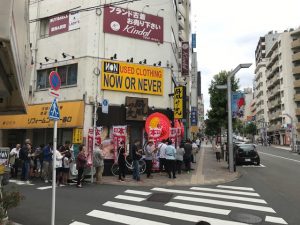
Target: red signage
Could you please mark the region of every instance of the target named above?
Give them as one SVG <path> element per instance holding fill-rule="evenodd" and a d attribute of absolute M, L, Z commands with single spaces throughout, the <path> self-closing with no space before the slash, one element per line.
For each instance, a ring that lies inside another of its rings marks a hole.
<path fill-rule="evenodd" d="M 126 9 L 118 7 L 110 6 L 104 7 L 104 32 L 128 37 L 150 41 L 163 43 L 163 18 L 156 16 Z"/>
<path fill-rule="evenodd" d="M 51 17 L 49 21 L 49 36 L 50 36 L 66 32 L 69 30 L 69 13 L 64 13 L 62 14 L 61 14 Z"/>
<path fill-rule="evenodd" d="M 182 42 L 182 58 L 181 71 L 182 75 L 187 76 L 189 75 L 189 42 Z"/>

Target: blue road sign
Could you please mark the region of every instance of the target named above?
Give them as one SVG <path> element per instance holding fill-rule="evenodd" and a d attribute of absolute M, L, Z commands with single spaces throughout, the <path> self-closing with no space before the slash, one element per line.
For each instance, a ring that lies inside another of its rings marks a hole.
<path fill-rule="evenodd" d="M 51 105 L 49 112 L 49 119 L 54 120 L 59 120 L 60 118 L 60 114 L 56 99 L 55 97 Z"/>

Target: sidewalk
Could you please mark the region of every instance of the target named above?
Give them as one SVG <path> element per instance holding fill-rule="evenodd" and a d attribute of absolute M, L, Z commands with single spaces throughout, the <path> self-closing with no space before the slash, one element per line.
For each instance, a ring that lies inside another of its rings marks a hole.
<path fill-rule="evenodd" d="M 291 147 L 287 146 L 277 145 L 271 144 L 270 148 L 271 147 L 274 147 L 275 148 L 284 150 L 291 151 Z"/>
<path fill-rule="evenodd" d="M 200 185 L 208 185 L 224 183 L 232 181 L 240 177 L 240 174 L 237 172 L 233 173 L 229 173 L 229 170 L 227 168 L 227 163 L 222 160 L 219 162 L 216 161 L 215 153 L 212 150 L 211 145 L 204 145 L 199 152 L 196 157 L 196 163 L 192 163 L 192 172 L 189 174 L 184 171 L 180 174 L 176 174 L 177 179 L 169 179 L 165 172 L 161 175 L 158 173 L 153 173 L 153 179 L 148 179 L 145 174 L 141 175 L 141 182 L 137 182 L 132 179 L 132 175 L 128 174 L 126 177 L 125 182 L 119 182 L 118 177 L 110 176 L 103 176 L 103 184 L 121 185 L 128 186 L 177 186 Z"/>

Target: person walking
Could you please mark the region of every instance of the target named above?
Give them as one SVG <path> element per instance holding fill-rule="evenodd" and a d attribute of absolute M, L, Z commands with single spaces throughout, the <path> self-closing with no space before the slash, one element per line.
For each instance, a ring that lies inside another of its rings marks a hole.
<path fill-rule="evenodd" d="M 17 178 L 18 171 L 20 164 L 19 154 L 21 147 L 21 145 L 19 144 L 17 144 L 16 147 L 11 150 L 9 155 L 10 157 L 9 162 L 11 166 L 11 177 L 13 178 Z"/>
<path fill-rule="evenodd" d="M 146 170 L 147 178 L 153 178 L 153 176 L 151 174 L 152 170 L 152 166 L 153 154 L 156 150 L 153 140 L 149 140 L 147 145 L 145 149 L 145 154 Z"/>
<path fill-rule="evenodd" d="M 84 170 L 85 164 L 86 166 L 87 159 L 85 151 L 86 151 L 86 148 L 83 144 L 79 146 L 79 152 L 77 156 L 76 163 L 76 169 L 78 170 L 77 185 L 78 188 L 82 188 L 82 183 L 81 183 Z"/>
<path fill-rule="evenodd" d="M 53 147 L 53 143 L 51 142 L 49 142 L 48 145 L 43 148 L 43 170 L 42 176 L 44 180 L 45 183 L 48 183 L 52 178 L 52 163 Z"/>
<path fill-rule="evenodd" d="M 192 145 L 192 152 L 191 159 L 192 163 L 196 163 L 196 155 L 198 152 L 198 147 L 195 140 L 193 140 Z"/>
<path fill-rule="evenodd" d="M 188 172 L 186 173 L 190 173 L 191 169 L 191 161 L 192 149 L 192 145 L 190 140 L 188 139 L 186 143 L 184 144 L 184 148 L 185 152 L 183 157 L 185 165 L 185 170 Z"/>
<path fill-rule="evenodd" d="M 119 168 L 119 181 L 122 182 L 125 180 L 126 163 L 125 158 L 125 144 L 122 140 L 120 143 L 120 145 L 117 150 L 118 156 L 117 161 Z"/>
<path fill-rule="evenodd" d="M 139 140 L 135 140 L 133 145 L 132 146 L 131 151 L 131 155 L 133 162 L 133 179 L 137 181 L 140 181 L 139 166 L 139 160 L 140 160 L 142 156 L 141 149 L 139 150 L 140 145 L 140 141 Z"/>
<path fill-rule="evenodd" d="M 96 171 L 95 175 L 97 184 L 101 184 L 102 182 L 102 176 L 104 169 L 104 155 L 102 149 L 102 145 L 96 142 L 95 144 L 95 148 L 93 152 L 93 166 L 95 167 Z"/>
<path fill-rule="evenodd" d="M 184 144 L 182 142 L 178 148 L 177 147 L 176 154 L 176 169 L 178 174 L 181 174 L 182 164 L 183 160 L 183 156 L 185 152 L 184 148 Z"/>
<path fill-rule="evenodd" d="M 221 154 L 221 148 L 219 143 L 217 143 L 215 147 L 215 150 L 217 162 L 220 162 Z"/>
<path fill-rule="evenodd" d="M 169 178 L 172 178 L 171 175 L 171 171 L 174 179 L 176 178 L 176 150 L 174 146 L 172 145 L 172 141 L 170 140 L 168 140 L 168 145 L 165 151 L 166 153 L 166 155 L 167 171 Z"/>
<path fill-rule="evenodd" d="M 159 154 L 159 169 L 161 175 L 164 169 L 166 172 L 166 157 L 165 150 L 167 146 L 166 141 L 167 140 L 162 140 L 162 142 L 158 144 L 158 149 L 157 147 Z"/>

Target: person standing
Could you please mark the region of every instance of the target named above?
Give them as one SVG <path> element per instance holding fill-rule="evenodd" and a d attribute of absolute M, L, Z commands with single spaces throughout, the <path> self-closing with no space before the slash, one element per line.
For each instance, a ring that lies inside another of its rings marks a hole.
<path fill-rule="evenodd" d="M 76 169 L 78 170 L 77 185 L 78 188 L 81 188 L 82 186 L 81 182 L 84 170 L 85 164 L 86 166 L 87 159 L 85 151 L 86 151 L 86 148 L 83 144 L 79 146 L 79 152 L 77 156 L 76 163 Z"/>
<path fill-rule="evenodd" d="M 197 137 L 196 142 L 197 145 L 199 150 L 200 150 L 201 144 L 201 139 L 200 141 L 199 137 Z"/>
<path fill-rule="evenodd" d="M 17 178 L 18 171 L 20 164 L 19 154 L 21 147 L 20 143 L 19 145 L 18 143 L 15 148 L 12 149 L 9 155 L 10 155 L 10 159 L 9 161 L 11 165 L 11 177 L 13 178 Z"/>
<path fill-rule="evenodd" d="M 139 150 L 140 142 L 139 140 L 135 140 L 133 145 L 132 146 L 131 151 L 131 155 L 133 162 L 133 179 L 137 181 L 140 181 L 139 166 L 139 161 L 142 156 L 141 150 Z"/>
<path fill-rule="evenodd" d="M 153 140 L 149 140 L 147 145 L 145 149 L 145 154 L 146 170 L 147 178 L 153 178 L 152 174 L 151 176 L 152 169 L 152 165 L 153 155 L 152 155 L 155 151 L 156 150 L 154 144 Z"/>
<path fill-rule="evenodd" d="M 56 172 L 56 181 L 58 186 L 60 186 L 63 182 L 63 171 L 62 160 L 65 154 L 64 152 L 62 155 L 62 153 L 57 150 L 56 150 L 55 154 L 56 158 L 55 164 Z"/>
<path fill-rule="evenodd" d="M 53 147 L 53 143 L 51 142 L 49 142 L 48 145 L 43 148 L 43 173 L 42 177 L 43 177 L 45 183 L 48 183 L 52 176 L 52 163 Z"/>
<path fill-rule="evenodd" d="M 96 177 L 96 182 L 97 184 L 101 184 L 102 182 L 102 176 L 104 169 L 104 155 L 102 149 L 102 145 L 96 142 L 95 144 L 95 148 L 93 152 L 93 166 L 95 167 L 96 171 L 95 175 Z"/>
<path fill-rule="evenodd" d="M 72 162 L 72 158 L 71 153 L 70 151 L 67 151 L 64 155 L 62 159 L 62 184 L 67 185 L 68 183 L 69 176 L 70 170 L 70 163 Z"/>
<path fill-rule="evenodd" d="M 185 152 L 184 157 L 185 168 L 188 174 L 189 172 L 190 174 L 191 168 L 191 160 L 192 148 L 191 141 L 188 139 L 186 143 L 184 144 L 184 148 Z"/>
<path fill-rule="evenodd" d="M 166 171 L 166 157 L 165 150 L 167 146 L 166 142 L 167 144 L 166 140 L 162 140 L 162 142 L 158 145 L 159 157 L 159 170 L 161 174 L 165 168 Z"/>
<path fill-rule="evenodd" d="M 198 147 L 195 140 L 194 140 L 192 144 L 192 152 L 191 159 L 192 163 L 196 163 L 196 155 L 198 151 Z"/>
<path fill-rule="evenodd" d="M 27 143 L 20 151 L 20 153 L 19 155 L 23 161 L 22 172 L 22 174 L 21 179 L 25 181 L 28 184 L 30 184 L 29 178 L 30 168 L 31 157 L 32 147 L 31 143 Z"/>
<path fill-rule="evenodd" d="M 123 182 L 125 178 L 126 163 L 125 158 L 125 145 L 123 141 L 122 142 L 121 140 L 120 145 L 117 150 L 118 156 L 117 161 L 119 168 L 119 181 Z"/>
<path fill-rule="evenodd" d="M 183 161 L 183 156 L 185 152 L 184 148 L 184 144 L 182 142 L 179 147 L 178 149 L 177 147 L 176 154 L 176 167 L 178 174 L 181 174 L 182 163 Z"/>
<path fill-rule="evenodd" d="M 218 162 L 220 162 L 221 154 L 221 148 L 219 143 L 217 143 L 215 147 L 216 158 Z"/>
<path fill-rule="evenodd" d="M 165 150 L 166 155 L 167 171 L 169 178 L 172 178 L 171 175 L 171 171 L 172 171 L 173 179 L 177 178 L 176 177 L 176 150 L 174 146 L 173 147 L 172 142 L 170 139 L 168 142 L 168 145 Z"/>

